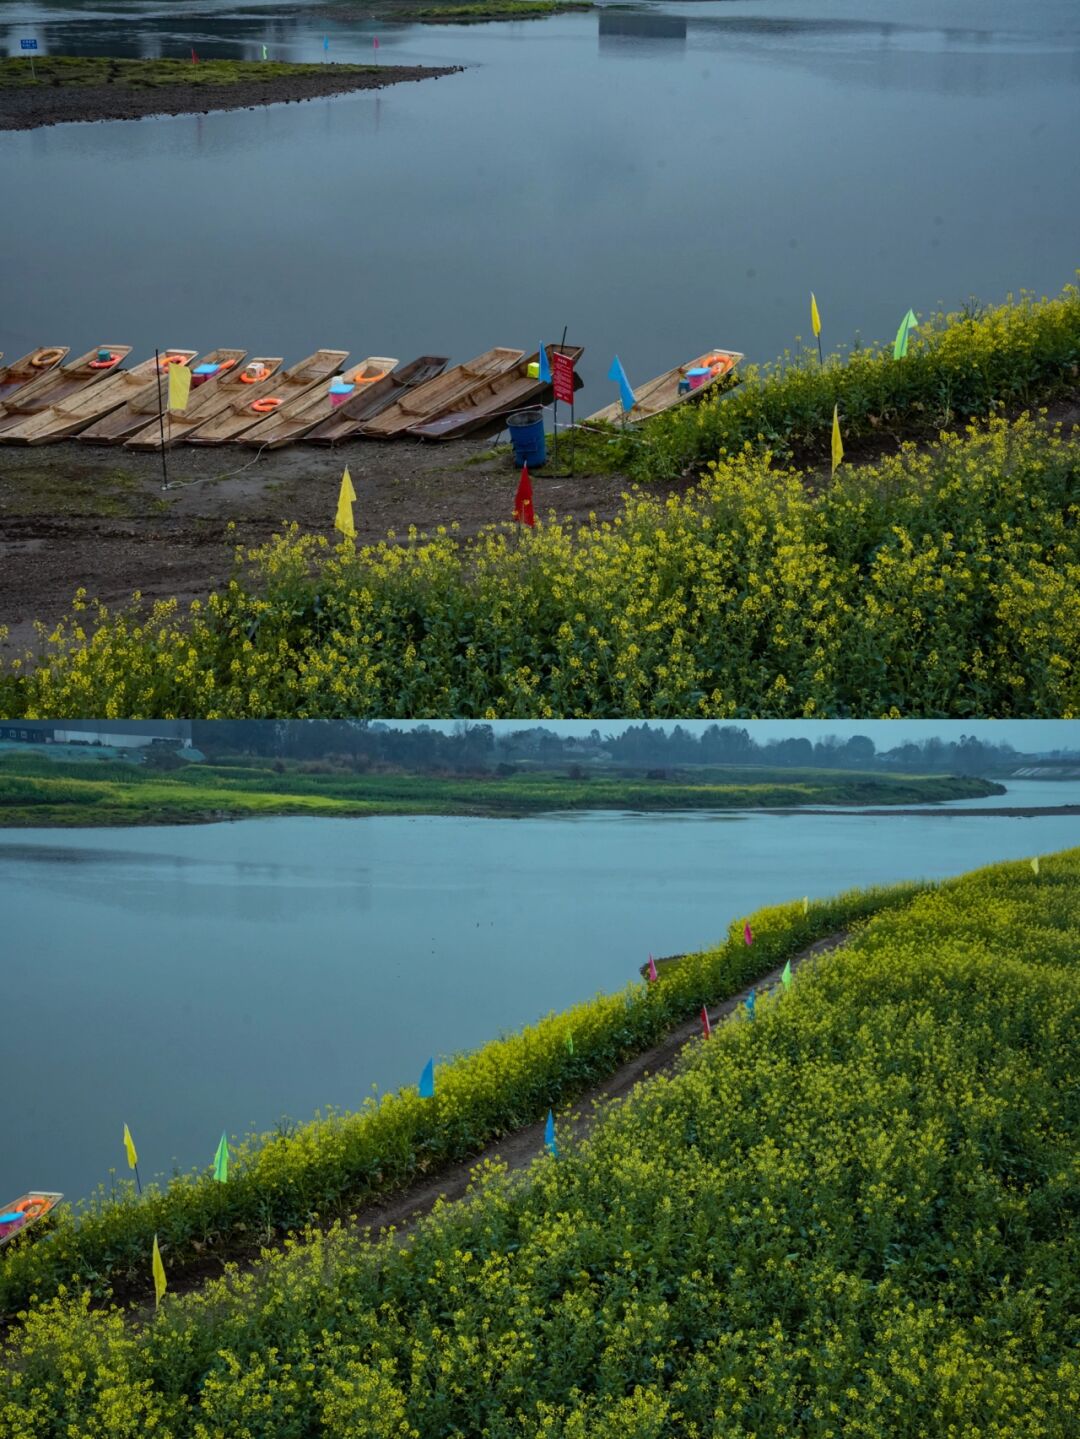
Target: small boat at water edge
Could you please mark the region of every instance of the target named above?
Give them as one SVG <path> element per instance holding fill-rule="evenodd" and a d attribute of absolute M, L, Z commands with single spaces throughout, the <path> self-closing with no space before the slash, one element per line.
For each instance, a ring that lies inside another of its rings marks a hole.
<path fill-rule="evenodd" d="M 481 388 L 523 359 L 523 350 L 495 347 L 466 363 L 455 367 L 419 386 L 398 399 L 381 413 L 361 426 L 360 434 L 366 437 L 391 438 L 403 434 L 413 426 L 432 420 L 465 402 L 472 391 Z"/>
<path fill-rule="evenodd" d="M 0 1210 L 0 1247 L 54 1210 L 63 1198 L 63 1193 L 31 1191 Z"/>
<path fill-rule="evenodd" d="M 398 359 L 386 357 L 369 357 L 331 380 L 328 390 L 319 386 L 293 399 L 237 438 L 231 443 L 263 449 L 282 447 L 299 439 L 317 424 L 334 413 L 343 401 L 354 393 L 378 382 L 394 369 Z"/>
<path fill-rule="evenodd" d="M 128 397 L 122 406 L 105 415 L 78 435 L 78 442 L 92 444 L 119 444 L 146 426 L 151 417 L 156 418 L 163 411 L 167 417 L 167 374 L 176 356 L 184 364 L 194 358 L 191 351 L 161 351 L 160 374 L 147 385 Z M 197 399 L 244 360 L 246 351 L 238 349 L 217 349 L 201 357 L 191 366 L 193 374 L 202 369 L 206 375 L 205 382 L 198 388 L 192 388 L 185 416 L 191 411 Z"/>
<path fill-rule="evenodd" d="M 20 424 L 26 416 L 39 413 L 69 399 L 85 386 L 100 382 L 121 365 L 131 351 L 131 345 L 97 346 L 75 361 L 50 370 L 18 390 L 0 406 L 0 442 L 4 437 L 4 432 Z"/>
<path fill-rule="evenodd" d="M 302 437 L 305 443 L 332 445 L 357 435 L 364 421 L 372 419 L 397 401 L 406 391 L 414 389 L 443 373 L 449 357 L 423 356 L 394 370 L 380 379 L 349 396 L 331 415 Z"/>
<path fill-rule="evenodd" d="M 83 387 L 67 401 L 53 405 L 46 410 L 25 417 L 21 423 L 3 432 L 4 443 L 27 445 L 54 443 L 76 434 L 94 421 L 123 406 L 128 398 L 142 390 L 146 381 L 166 366 L 154 356 L 127 370 L 116 371 L 101 382 Z M 160 353 L 179 363 L 186 363 L 195 357 L 196 351 L 171 349 Z"/>
<path fill-rule="evenodd" d="M 608 422 L 634 425 L 666 411 L 683 402 L 699 398 L 717 383 L 733 373 L 744 357 L 743 353 L 714 349 L 682 365 L 674 368 L 639 387 L 635 392 L 635 403 L 631 410 L 625 412 L 619 400 L 588 416 L 584 423 Z"/>
<path fill-rule="evenodd" d="M 530 367 L 538 365 L 540 352 L 536 352 L 486 384 L 473 390 L 451 410 L 435 419 L 409 427 L 407 433 L 411 436 L 433 440 L 448 440 L 462 437 L 487 426 L 492 427 L 504 423 L 508 416 L 540 399 L 551 386 L 551 382 L 529 374 Z M 550 364 L 555 353 L 565 354 L 577 364 L 584 350 L 583 346 L 551 344 L 545 347 Z"/>
<path fill-rule="evenodd" d="M 213 418 L 190 433 L 184 442 L 196 445 L 220 445 L 233 440 L 267 416 L 283 408 L 293 400 L 328 381 L 341 370 L 348 355 L 347 351 L 321 349 L 276 376 L 269 385 L 233 401 Z"/>
<path fill-rule="evenodd" d="M 242 366 L 231 367 L 222 377 L 192 390 L 187 407 L 184 411 L 165 410 L 163 424 L 156 416 L 123 442 L 126 448 L 141 451 L 154 451 L 162 448 L 169 449 L 181 443 L 204 424 L 227 410 L 238 399 L 243 403 L 270 391 L 283 362 L 282 357 L 255 357 Z M 215 351 L 219 355 L 236 354 L 243 358 L 244 351 Z"/>
<path fill-rule="evenodd" d="M 70 352 L 67 346 L 40 347 L 5 366 L 0 366 L 0 403 L 4 402 L 20 388 L 43 377 L 64 360 Z"/>

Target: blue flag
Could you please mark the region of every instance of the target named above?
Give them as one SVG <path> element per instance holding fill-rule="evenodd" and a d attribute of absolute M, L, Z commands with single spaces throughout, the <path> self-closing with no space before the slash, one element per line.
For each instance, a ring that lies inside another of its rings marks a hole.
<path fill-rule="evenodd" d="M 550 1154 L 556 1157 L 558 1156 L 558 1150 L 555 1133 L 555 1125 L 553 1113 L 549 1108 L 545 1129 L 545 1145 Z"/>
<path fill-rule="evenodd" d="M 552 375 L 550 363 L 545 345 L 542 342 L 539 348 L 539 366 L 538 377 L 541 382 L 550 383 L 552 379 Z"/>
<path fill-rule="evenodd" d="M 632 409 L 636 401 L 636 397 L 630 385 L 620 360 L 616 354 L 607 378 L 616 382 L 619 387 L 623 410 L 628 411 Z"/>
<path fill-rule="evenodd" d="M 419 1083 L 419 1092 L 421 1097 L 430 1098 L 434 1096 L 433 1059 L 429 1059 L 423 1070 Z"/>
<path fill-rule="evenodd" d="M 329 45 L 329 41 L 327 36 L 324 36 L 323 45 L 324 52 L 328 51 Z"/>
<path fill-rule="evenodd" d="M 754 990 L 751 990 L 749 996 L 745 1002 L 745 1005 L 751 1020 L 755 1018 L 756 995 Z"/>

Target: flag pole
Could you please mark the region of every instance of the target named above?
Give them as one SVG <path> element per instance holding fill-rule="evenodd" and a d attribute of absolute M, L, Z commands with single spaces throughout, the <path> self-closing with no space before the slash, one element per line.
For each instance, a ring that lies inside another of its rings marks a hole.
<path fill-rule="evenodd" d="M 159 350 L 155 348 L 155 358 L 157 369 L 157 379 L 159 394 L 159 429 L 161 449 L 163 480 L 162 489 L 166 491 L 168 487 L 167 476 L 167 469 L 163 411 L 164 401 L 164 382 L 167 382 L 167 375 L 163 376 L 160 363 L 160 355 Z"/>
<path fill-rule="evenodd" d="M 557 467 L 558 423 L 557 419 L 558 411 L 558 401 L 557 394 L 553 394 L 553 467 L 557 474 Z M 560 352 L 565 353 L 566 336 L 568 327 L 564 326 L 563 336 L 559 348 Z"/>
<path fill-rule="evenodd" d="M 137 1183 L 138 1194 L 141 1196 L 141 1181 L 139 1175 L 137 1161 L 133 1167 Z"/>

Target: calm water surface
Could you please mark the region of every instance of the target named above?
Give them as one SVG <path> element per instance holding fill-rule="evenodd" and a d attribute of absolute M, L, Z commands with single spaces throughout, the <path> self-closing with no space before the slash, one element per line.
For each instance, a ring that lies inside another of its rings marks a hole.
<path fill-rule="evenodd" d="M 283 1113 L 305 1120 L 319 1105 L 356 1106 L 372 1089 L 415 1082 L 428 1055 L 449 1055 L 634 978 L 645 957 L 703 947 L 722 938 L 731 920 L 759 905 L 880 882 L 955 874 L 982 864 L 1080 845 L 1080 821 L 1074 818 L 786 816 L 764 814 L 639 816 L 598 813 L 511 821 L 448 818 L 292 819 L 140 830 L 0 831 L 0 891 L 3 895 L 5 974 L 0 1023 L 0 1084 L 18 1093 L 0 1154 L 0 1191 L 10 1197 L 31 1186 L 84 1195 L 125 1161 L 119 1139 L 125 1120 L 137 1138 L 142 1175 L 208 1162 L 220 1132 L 271 1127 Z M 1080 800 L 1080 783 L 1010 785 L 1010 802 L 1053 805 Z"/>
<path fill-rule="evenodd" d="M 1053 293 L 1073 278 L 1080 227 L 1080 5 L 1071 0 L 721 0 L 569 15 L 538 23 L 448 27 L 332 22 L 276 0 L 251 8 L 203 4 L 0 5 L 0 53 L 19 54 L 19 38 L 33 34 L 52 52 L 234 56 L 321 60 L 324 33 L 332 60 L 370 60 L 376 31 L 383 63 L 466 64 L 466 74 L 388 90 L 255 111 L 52 128 L 0 136 L 1 350 L 21 352 L 35 343 L 131 341 L 141 356 L 156 345 L 239 345 L 295 359 L 321 345 L 402 357 L 436 351 L 461 360 L 498 342 L 528 349 L 563 332 L 586 345 L 584 404 L 607 402 L 609 357 L 618 350 L 634 382 L 719 342 L 769 360 L 807 329 L 808 291 L 817 291 L 829 344 L 891 337 L 908 305 L 923 311 L 1022 289 Z"/>

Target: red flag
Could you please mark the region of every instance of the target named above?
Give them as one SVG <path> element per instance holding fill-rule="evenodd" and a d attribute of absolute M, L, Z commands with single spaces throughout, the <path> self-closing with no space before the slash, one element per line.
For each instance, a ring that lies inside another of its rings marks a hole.
<path fill-rule="evenodd" d="M 379 48 L 379 41 L 376 36 L 373 41 L 373 48 L 378 51 Z"/>
<path fill-rule="evenodd" d="M 521 476 L 515 498 L 513 516 L 514 520 L 533 527 L 535 523 L 532 486 L 526 463 L 522 469 Z"/>
<path fill-rule="evenodd" d="M 650 953 L 648 968 L 648 977 L 650 982 L 656 982 L 658 975 L 653 957 Z"/>
<path fill-rule="evenodd" d="M 192 61 L 193 65 L 198 63 L 198 56 L 193 46 L 191 50 Z"/>
<path fill-rule="evenodd" d="M 706 1006 L 703 1005 L 701 1012 L 704 1034 L 705 1039 L 710 1037 L 712 1032 Z"/>
<path fill-rule="evenodd" d="M 747 921 L 744 925 L 744 938 L 745 942 L 748 946 L 752 944 L 753 940 L 753 935 L 751 927 Z"/>

